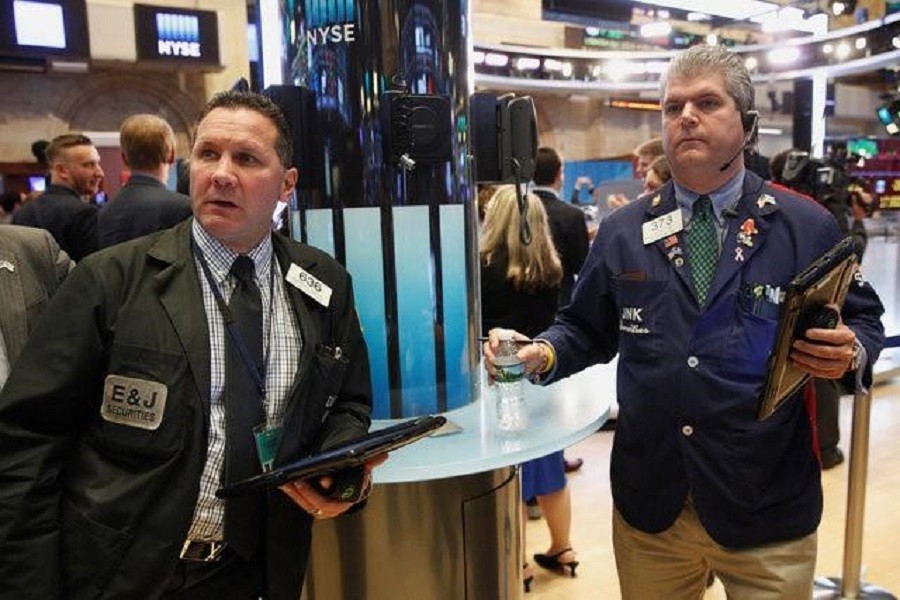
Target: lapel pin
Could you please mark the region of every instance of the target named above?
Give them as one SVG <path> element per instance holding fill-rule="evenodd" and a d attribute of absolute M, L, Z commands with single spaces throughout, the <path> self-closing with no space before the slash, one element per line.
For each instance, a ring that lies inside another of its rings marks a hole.
<path fill-rule="evenodd" d="M 651 207 L 655 208 L 659 206 L 661 202 L 661 196 L 660 194 L 656 194 L 653 198 L 651 202 Z"/>
<path fill-rule="evenodd" d="M 755 225 L 755 221 L 750 217 L 743 222 L 737 235 L 738 242 L 748 247 L 753 246 L 753 236 L 759 233 Z"/>
<path fill-rule="evenodd" d="M 676 235 L 671 235 L 664 239 L 664 248 L 670 248 L 678 244 L 678 239 Z"/>
<path fill-rule="evenodd" d="M 743 247 L 739 246 L 735 248 L 735 261 L 738 262 L 742 262 L 746 259 L 744 259 L 743 251 Z"/>
<path fill-rule="evenodd" d="M 758 198 L 757 203 L 758 208 L 762 208 L 766 205 L 775 205 L 776 203 L 775 198 L 769 194 L 763 194 Z"/>
<path fill-rule="evenodd" d="M 7 260 L 3 260 L 1 261 L 0 262 L 0 270 L 5 269 L 9 271 L 10 273 L 14 273 L 15 271 L 15 267 L 13 263 Z"/>

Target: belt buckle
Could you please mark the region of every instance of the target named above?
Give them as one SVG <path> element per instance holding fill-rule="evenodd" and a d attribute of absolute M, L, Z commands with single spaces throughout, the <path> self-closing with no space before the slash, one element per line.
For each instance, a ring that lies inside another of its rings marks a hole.
<path fill-rule="evenodd" d="M 192 540 L 185 540 L 178 558 L 186 561 L 207 563 L 218 561 L 226 546 L 225 542 L 200 542 Z"/>

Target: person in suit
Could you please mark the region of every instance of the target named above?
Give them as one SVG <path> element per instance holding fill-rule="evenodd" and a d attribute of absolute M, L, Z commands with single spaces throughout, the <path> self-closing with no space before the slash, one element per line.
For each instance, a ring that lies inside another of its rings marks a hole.
<path fill-rule="evenodd" d="M 587 255 L 589 246 L 588 234 L 584 213 L 578 208 L 563 201 L 559 195 L 563 187 L 564 177 L 561 158 L 555 149 L 548 147 L 539 147 L 536 159 L 532 192 L 539 197 L 548 216 L 553 242 L 561 258 L 563 269 L 563 276 L 559 291 L 559 306 L 563 307 L 569 303 L 576 276 L 581 268 Z"/>
<path fill-rule="evenodd" d="M 269 99 L 254 93 L 226 92 L 213 97 L 200 117 L 191 158 L 191 195 L 194 218 L 165 230 L 92 254 L 73 270 L 40 321 L 0 396 L 0 491 L 0 577 L 5 597 L 42 597 L 297 600 L 309 557 L 313 520 L 335 517 L 353 505 L 327 496 L 332 481 L 327 477 L 223 501 L 214 495 L 218 486 L 261 472 L 263 460 L 277 466 L 365 434 L 370 423 L 371 391 L 367 350 L 357 317 L 349 273 L 325 253 L 270 231 L 275 202 L 291 195 L 298 176 L 292 162 L 290 128 L 283 114 Z"/>
<path fill-rule="evenodd" d="M 50 299 L 72 267 L 72 262 L 65 252 L 61 250 L 49 232 L 32 228 L 10 225 L 0 225 L 0 391 L 3 388 L 11 368 L 16 362 L 30 334 Z"/>
<path fill-rule="evenodd" d="M 842 233 L 827 210 L 744 169 L 743 150 L 755 129 L 752 80 L 741 58 L 720 46 L 698 45 L 675 55 L 661 81 L 663 141 L 674 179 L 658 190 L 623 207 L 602 222 L 570 304 L 538 338 L 518 351 L 526 371 L 545 383 L 564 378 L 588 366 L 618 357 L 617 395 L 620 411 L 611 455 L 610 476 L 614 503 L 613 542 L 622 599 L 696 599 L 703 595 L 710 571 L 720 579 L 729 598 L 812 598 L 818 526 L 822 513 L 821 478 L 809 408 L 800 389 L 766 420 L 757 421 L 757 407 L 775 337 L 783 291 L 792 278 L 842 239 Z M 790 361 L 814 377 L 843 380 L 853 386 L 871 386 L 872 367 L 884 343 L 883 305 L 860 273 L 848 291 L 836 329 L 811 328 L 791 345 Z M 497 331 L 484 346 L 487 370 L 492 373 Z"/>
<path fill-rule="evenodd" d="M 190 200 L 188 196 L 168 190 L 165 185 L 175 159 L 175 135 L 170 125 L 162 118 L 148 114 L 137 114 L 126 119 L 120 128 L 120 142 L 123 162 L 132 172 L 128 181 L 98 214 L 98 231 L 99 247 L 103 248 L 173 226 L 191 216 Z"/>
<path fill-rule="evenodd" d="M 92 196 L 97 193 L 104 175 L 98 152 L 89 137 L 79 134 L 64 134 L 54 138 L 46 148 L 45 152 L 50 172 L 50 183 L 45 191 L 36 199 L 25 203 L 13 214 L 13 224 L 45 229 L 49 231 L 62 249 L 77 262 L 97 249 L 97 209 L 84 201 L 81 196 Z"/>

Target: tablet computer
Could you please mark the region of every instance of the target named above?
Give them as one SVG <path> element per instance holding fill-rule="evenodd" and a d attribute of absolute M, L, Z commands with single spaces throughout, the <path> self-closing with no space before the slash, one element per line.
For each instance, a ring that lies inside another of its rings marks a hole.
<path fill-rule="evenodd" d="M 810 377 L 807 372 L 797 367 L 789 358 L 792 342 L 799 337 L 810 327 L 835 327 L 838 321 L 823 310 L 826 304 L 842 305 L 857 265 L 853 239 L 848 236 L 791 280 L 786 289 L 780 312 L 776 333 L 776 341 L 767 365 L 767 376 L 759 403 L 757 418 L 761 421 L 773 414 L 782 403 L 796 392 Z"/>
<path fill-rule="evenodd" d="M 307 479 L 331 474 L 344 469 L 356 467 L 381 454 L 389 452 L 419 440 L 445 424 L 446 418 L 442 416 L 422 416 L 382 429 L 375 431 L 332 448 L 280 466 L 268 472 L 220 488 L 215 492 L 218 498 L 227 498 L 264 488 L 274 488 L 291 481 Z"/>

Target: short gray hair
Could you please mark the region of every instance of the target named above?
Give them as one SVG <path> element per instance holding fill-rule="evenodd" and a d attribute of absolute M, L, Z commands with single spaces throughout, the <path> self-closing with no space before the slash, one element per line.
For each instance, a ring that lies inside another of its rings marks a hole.
<path fill-rule="evenodd" d="M 722 74 L 726 92 L 735 102 L 742 115 L 754 108 L 754 92 L 749 72 L 740 56 L 721 46 L 710 46 L 702 44 L 691 47 L 675 56 L 669 64 L 660 81 L 660 93 L 664 99 L 668 80 L 673 77 L 691 79 L 708 73 Z"/>

